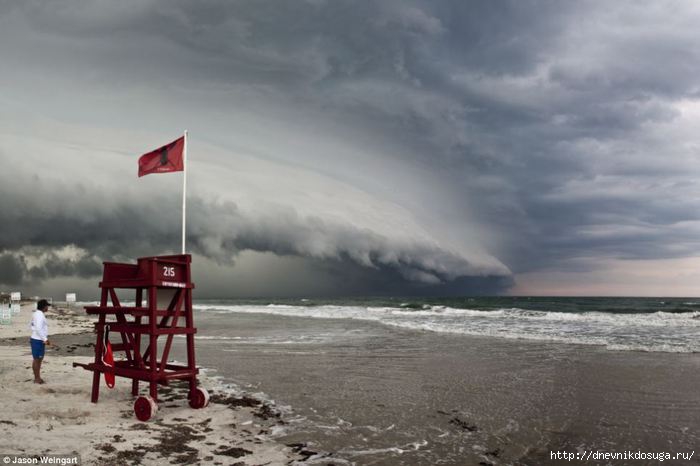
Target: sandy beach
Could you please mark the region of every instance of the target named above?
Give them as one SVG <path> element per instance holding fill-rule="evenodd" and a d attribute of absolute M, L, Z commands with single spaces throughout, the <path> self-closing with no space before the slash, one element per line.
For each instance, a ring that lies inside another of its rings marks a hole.
<path fill-rule="evenodd" d="M 72 368 L 72 362 L 89 362 L 92 349 L 84 332 L 91 332 L 92 324 L 80 309 L 55 308 L 47 313 L 50 329 L 50 339 L 56 346 L 47 350 L 42 370 L 45 385 L 34 384 L 31 372 L 31 356 L 28 343 L 27 326 L 33 307 L 27 303 L 9 325 L 0 325 L 0 387 L 3 409 L 0 415 L 0 434 L 3 454 L 24 455 L 79 455 L 83 464 L 200 464 L 276 465 L 293 464 L 295 460 L 304 458 L 302 446 L 288 447 L 268 438 L 269 428 L 282 422 L 274 408 L 253 398 L 228 392 L 218 379 L 202 374 L 200 381 L 211 393 L 211 403 L 206 409 L 196 410 L 189 408 L 185 389 L 174 384 L 160 389 L 161 400 L 159 411 L 154 419 L 146 423 L 140 422 L 134 417 L 129 383 L 119 378 L 113 390 L 102 387 L 98 404 L 90 403 L 91 373 L 80 368 Z"/>

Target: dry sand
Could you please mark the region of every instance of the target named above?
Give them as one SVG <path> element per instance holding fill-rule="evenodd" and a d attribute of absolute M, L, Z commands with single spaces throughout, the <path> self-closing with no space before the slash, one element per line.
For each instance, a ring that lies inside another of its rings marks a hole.
<path fill-rule="evenodd" d="M 292 449 L 266 437 L 269 428 L 282 421 L 270 407 L 254 399 L 225 392 L 216 379 L 202 375 L 200 381 L 212 395 L 212 401 L 206 409 L 194 410 L 188 405 L 185 387 L 173 385 L 159 389 L 160 401 L 158 414 L 145 424 L 134 419 L 129 380 L 118 378 L 114 390 L 102 385 L 98 404 L 91 404 L 90 399 L 92 373 L 72 366 L 73 362 L 87 362 L 93 359 L 87 356 L 59 355 L 62 351 L 48 349 L 42 368 L 45 385 L 34 384 L 31 369 L 31 355 L 28 343 L 28 324 L 32 308 L 24 305 L 21 313 L 13 317 L 11 325 L 0 325 L 0 393 L 3 408 L 0 414 L 1 454 L 79 454 L 83 464 L 206 464 L 279 465 L 292 464 L 303 457 L 293 453 Z M 78 310 L 57 309 L 47 312 L 50 335 L 91 331 L 93 323 Z"/>

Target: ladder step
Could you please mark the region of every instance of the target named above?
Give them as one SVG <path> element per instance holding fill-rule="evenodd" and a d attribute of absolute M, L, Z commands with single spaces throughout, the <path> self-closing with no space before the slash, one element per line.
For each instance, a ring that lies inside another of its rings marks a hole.
<path fill-rule="evenodd" d="M 124 351 L 126 350 L 133 351 L 133 345 L 129 344 L 124 344 L 120 343 L 118 344 L 113 344 L 111 345 L 112 349 L 112 351 Z"/>
<path fill-rule="evenodd" d="M 87 314 L 96 315 L 104 314 L 105 315 L 130 315 L 136 317 L 148 317 L 152 315 L 157 316 L 182 316 L 186 315 L 186 309 L 170 310 L 161 309 L 155 310 L 150 310 L 149 308 L 139 307 L 115 306 L 89 306 L 85 308 Z"/>
<path fill-rule="evenodd" d="M 133 334 L 150 334 L 150 325 L 136 324 L 132 322 L 124 323 L 102 323 L 98 322 L 94 324 L 96 328 L 100 329 L 108 325 L 112 334 L 124 333 Z M 187 327 L 157 326 L 153 335 L 187 334 L 193 334 L 197 333 L 197 328 Z"/>

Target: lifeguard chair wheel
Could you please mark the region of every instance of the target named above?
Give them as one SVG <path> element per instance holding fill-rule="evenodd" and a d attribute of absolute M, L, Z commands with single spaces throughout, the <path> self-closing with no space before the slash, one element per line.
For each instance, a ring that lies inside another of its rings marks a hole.
<path fill-rule="evenodd" d="M 137 398 L 134 403 L 134 411 L 136 416 L 139 421 L 145 422 L 151 419 L 157 412 L 158 408 L 156 403 L 151 396 L 145 395 Z"/>
<path fill-rule="evenodd" d="M 194 409 L 199 409 L 203 408 L 207 406 L 209 402 L 209 395 L 206 389 L 201 387 L 197 387 L 194 392 L 192 397 L 190 398 L 189 403 L 190 407 Z"/>

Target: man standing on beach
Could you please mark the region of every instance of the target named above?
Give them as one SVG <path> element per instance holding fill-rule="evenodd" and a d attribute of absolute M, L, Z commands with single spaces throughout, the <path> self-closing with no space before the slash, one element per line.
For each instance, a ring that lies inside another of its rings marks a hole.
<path fill-rule="evenodd" d="M 48 337 L 48 327 L 44 311 L 48 310 L 49 304 L 47 300 L 43 299 L 37 303 L 37 309 L 34 311 L 30 325 L 32 331 L 30 341 L 31 348 L 33 359 L 32 367 L 34 375 L 34 383 L 41 384 L 46 383 L 41 379 L 40 372 L 45 350 L 45 346 L 50 344 Z"/>

